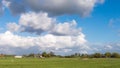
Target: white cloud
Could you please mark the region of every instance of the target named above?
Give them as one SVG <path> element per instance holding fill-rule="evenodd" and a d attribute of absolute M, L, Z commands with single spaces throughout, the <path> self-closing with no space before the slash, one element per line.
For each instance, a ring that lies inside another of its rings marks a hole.
<path fill-rule="evenodd" d="M 23 13 L 24 12 L 31 9 L 32 11 L 41 12 L 41 11 L 43 12 L 47 12 L 49 15 L 54 16 L 62 15 L 67 14 L 71 14 L 69 15 L 74 14 L 79 14 L 81 16 L 88 16 L 91 12 L 95 6 L 95 5 L 99 3 L 103 3 L 105 1 L 103 0 L 75 0 L 77 1 L 71 0 L 22 0 L 18 1 L 14 0 L 3 0 L 3 4 L 6 5 L 7 5 L 7 6 L 11 11 L 13 14 Z"/>
<path fill-rule="evenodd" d="M 107 49 L 111 49 L 114 48 L 110 45 L 106 45 L 108 46 L 105 46 L 106 51 Z"/>
<path fill-rule="evenodd" d="M 87 44 L 90 47 L 88 49 L 89 50 L 89 53 L 105 53 L 105 52 L 111 52 L 112 54 L 113 52 L 117 52 L 120 53 L 120 43 L 119 42 L 118 43 L 117 42 L 111 42 L 111 43 L 109 42 L 109 43 L 93 43 L 93 44 L 91 44 L 89 43 L 89 44 Z M 86 52 L 87 50 L 85 50 Z M 87 49 L 87 48 L 86 48 Z"/>
<path fill-rule="evenodd" d="M 11 2 L 5 0 L 1 0 L 3 1 L 1 2 L 5 7 L 9 7 L 11 3 Z"/>
<path fill-rule="evenodd" d="M 14 31 L 18 31 L 16 30 L 23 32 L 35 33 L 39 35 L 41 35 L 43 33 L 48 33 L 56 35 L 62 35 L 60 36 L 65 35 L 77 35 L 82 34 L 82 30 L 81 28 L 77 28 L 77 23 L 74 19 L 73 21 L 60 23 L 56 21 L 56 18 L 48 17 L 48 14 L 46 13 L 41 13 L 43 12 L 38 13 L 32 12 L 28 12 L 30 13 L 25 13 L 20 16 L 20 19 L 18 25 L 15 23 L 8 23 L 7 26 L 9 30 Z"/>
<path fill-rule="evenodd" d="M 97 46 L 93 47 L 95 46 L 86 45 L 87 39 L 86 41 L 85 36 L 82 32 L 82 29 L 77 27 L 77 22 L 74 20 L 66 22 L 59 22 L 55 20 L 57 19 L 53 17 L 49 17 L 49 15 L 53 16 L 57 16 L 66 14 L 70 15 L 74 14 L 78 14 L 83 17 L 84 16 L 88 16 L 92 11 L 96 4 L 100 3 L 100 4 L 104 3 L 104 0 L 75 0 L 77 1 L 71 0 L 18 0 L 20 1 L 14 0 L 2 0 L 2 4 L 1 4 L 0 5 L 0 13 L 4 12 L 3 11 L 3 7 L 2 5 L 3 3 L 4 7 L 7 7 L 12 13 L 13 14 L 20 14 L 20 18 L 18 24 L 17 24 L 13 22 L 7 24 L 7 28 L 8 27 L 10 31 L 6 31 L 5 33 L 0 34 L 0 52 L 7 53 L 17 53 L 15 54 L 29 53 L 43 51 L 52 51 L 60 53 L 69 53 L 67 52 L 73 53 L 75 52 L 86 53 L 94 51 L 94 52 L 97 51 L 97 52 L 106 51 L 106 49 L 111 50 L 117 49 L 115 50 L 118 51 L 120 47 L 118 45 L 116 46 L 111 45 L 103 47 L 101 45 Z M 35 33 L 39 35 L 40 36 L 34 37 L 28 36 L 26 37 L 13 34 L 14 31 L 18 31 L 31 33 Z M 113 24 L 112 22 L 111 24 Z M 32 12 L 29 12 L 30 11 Z M 13 32 L 10 32 L 11 31 Z M 100 46 L 102 47 L 99 47 Z"/>
<path fill-rule="evenodd" d="M 28 37 L 19 36 L 14 34 L 9 31 L 5 31 L 7 32 L 0 34 L 0 45 L 1 49 L 0 50 L 4 48 L 4 51 L 1 52 L 4 52 L 5 50 L 5 49 L 9 51 L 11 51 L 11 53 L 17 53 L 17 52 L 16 48 L 20 48 L 21 50 L 21 52 L 25 53 L 22 51 L 27 50 L 29 50 L 28 52 L 28 53 L 31 52 L 33 52 L 30 50 L 28 49 L 35 48 L 31 50 L 33 50 L 33 51 L 36 50 L 37 49 L 39 51 L 43 51 L 47 50 L 45 51 L 49 50 L 54 51 L 59 51 L 63 53 L 64 53 L 63 51 L 67 52 L 71 51 L 76 47 L 80 49 L 82 49 L 77 51 L 81 51 L 81 50 L 85 49 L 87 50 L 88 48 L 89 47 L 84 44 L 88 41 L 85 40 L 85 36 L 84 35 L 72 36 L 56 36 L 51 34 L 47 34 L 43 36 L 33 37 L 28 36 Z"/>
<path fill-rule="evenodd" d="M 80 34 L 82 29 L 81 28 L 77 28 L 77 24 L 75 20 L 73 20 L 73 21 L 61 23 L 56 24 L 52 30 L 49 32 L 56 35 L 76 35 Z"/>
<path fill-rule="evenodd" d="M 8 23 L 7 26 L 8 30 L 12 31 L 13 32 L 19 31 L 20 27 L 19 25 L 18 25 L 14 22 L 10 23 Z"/>
<path fill-rule="evenodd" d="M 22 0 L 21 1 L 11 0 L 2 0 L 2 4 L 9 9 L 12 13 L 13 14 L 15 15 L 20 14 L 25 12 L 25 7 L 23 3 L 22 4 Z"/>
<path fill-rule="evenodd" d="M 105 51 L 113 52 L 117 52 L 120 53 L 120 43 L 109 43 L 105 45 L 104 50 Z"/>
<path fill-rule="evenodd" d="M 32 46 L 32 41 L 33 40 L 28 37 L 26 38 L 18 36 L 13 34 L 9 31 L 8 31 L 2 34 L 0 34 L 0 45 L 3 46 L 7 46 L 20 47 L 28 47 L 26 45 Z M 27 41 L 30 42 L 31 42 L 31 43 L 27 43 Z"/>
<path fill-rule="evenodd" d="M 30 13 L 22 14 L 19 21 L 19 25 L 21 26 L 23 33 L 24 31 L 27 32 L 31 32 L 35 33 L 40 34 L 44 32 L 48 31 L 54 27 L 55 19 L 53 18 L 48 17 L 48 14 L 46 13 L 40 13 L 28 12 Z"/>
<path fill-rule="evenodd" d="M 106 0 L 96 0 L 96 2 L 103 4 L 105 1 Z"/>
<path fill-rule="evenodd" d="M 89 50 L 89 46 L 88 46 L 84 44 L 88 41 L 85 39 L 85 35 L 82 33 L 81 28 L 77 28 L 77 24 L 75 20 L 68 22 L 61 23 L 57 22 L 55 18 L 49 17 L 48 17 L 47 13 L 42 13 L 28 12 L 30 13 L 25 13 L 20 16 L 20 19 L 18 24 L 17 24 L 13 22 L 14 23 L 8 23 L 7 26 L 9 29 L 9 30 L 13 31 L 17 31 L 17 30 L 19 31 L 31 33 L 35 33 L 39 35 L 38 37 L 24 37 L 16 35 L 15 35 L 12 33 L 8 31 L 0 35 L 1 40 L 0 41 L 0 46 L 9 46 L 12 50 L 12 48 L 14 49 L 15 48 L 19 48 L 24 51 L 25 50 L 26 50 L 33 48 L 32 50 L 34 51 L 36 48 L 37 47 L 39 52 L 39 50 L 44 51 L 48 50 L 49 51 L 53 51 L 57 52 L 62 53 L 65 51 L 66 53 L 69 52 L 80 52 Z M 29 50 L 28 52 L 32 52 L 33 51 Z M 4 43 L 5 42 L 7 43 Z M 21 45 L 18 45 L 19 44 Z M 16 49 L 15 50 L 16 52 Z M 14 53 L 14 50 L 13 51 Z"/>

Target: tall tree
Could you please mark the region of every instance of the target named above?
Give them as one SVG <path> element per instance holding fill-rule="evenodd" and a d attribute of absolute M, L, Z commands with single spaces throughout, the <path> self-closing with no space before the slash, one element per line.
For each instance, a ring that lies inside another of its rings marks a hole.
<path fill-rule="evenodd" d="M 43 57 L 47 57 L 47 53 L 45 52 L 43 52 L 42 55 Z"/>
<path fill-rule="evenodd" d="M 102 54 L 100 53 L 96 53 L 92 55 L 95 57 L 93 58 L 101 58 L 102 56 Z"/>
<path fill-rule="evenodd" d="M 111 53 L 109 52 L 107 52 L 103 55 L 107 58 L 110 58 L 111 57 Z"/>
<path fill-rule="evenodd" d="M 111 57 L 114 58 L 120 58 L 120 54 L 115 52 L 114 54 L 113 52 Z"/>

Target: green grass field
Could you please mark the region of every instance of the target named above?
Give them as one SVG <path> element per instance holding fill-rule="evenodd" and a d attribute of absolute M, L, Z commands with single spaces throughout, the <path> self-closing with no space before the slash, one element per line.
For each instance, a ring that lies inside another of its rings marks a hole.
<path fill-rule="evenodd" d="M 22 58 L 24 59 L 0 59 L 0 68 L 120 68 L 120 59 L 87 59 L 73 58 L 50 58 L 38 59 L 26 58 L 28 59 Z"/>

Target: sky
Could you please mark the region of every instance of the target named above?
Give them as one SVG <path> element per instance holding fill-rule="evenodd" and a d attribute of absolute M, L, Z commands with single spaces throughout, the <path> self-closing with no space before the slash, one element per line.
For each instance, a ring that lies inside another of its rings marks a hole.
<path fill-rule="evenodd" d="M 48 52 L 52 51 L 56 54 L 67 55 L 67 54 L 80 53 L 85 53 L 89 54 L 97 52 L 105 53 L 106 52 L 116 52 L 120 53 L 120 12 L 119 7 L 120 9 L 120 3 L 119 5 L 120 0 L 75 0 L 77 1 L 71 0 L 0 0 L 0 53 L 11 54 L 17 54 L 19 55 L 33 53 L 40 53 L 45 51 Z"/>

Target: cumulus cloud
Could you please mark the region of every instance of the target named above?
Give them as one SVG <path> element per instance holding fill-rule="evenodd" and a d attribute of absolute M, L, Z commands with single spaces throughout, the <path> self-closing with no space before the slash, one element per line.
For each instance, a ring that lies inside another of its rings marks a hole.
<path fill-rule="evenodd" d="M 73 20 L 73 21 L 61 23 L 56 24 L 54 28 L 49 32 L 56 35 L 77 35 L 81 33 L 81 28 L 77 28 L 77 24 L 75 20 Z"/>
<path fill-rule="evenodd" d="M 44 33 L 47 33 L 57 35 L 78 35 L 82 33 L 81 28 L 77 28 L 77 22 L 75 20 L 67 22 L 59 23 L 61 22 L 56 21 L 56 18 L 48 17 L 48 14 L 46 13 L 41 13 L 43 12 L 38 13 L 32 12 L 28 12 L 30 13 L 25 13 L 20 16 L 20 19 L 18 24 L 14 23 L 8 23 L 7 26 L 9 30 L 14 31 L 20 30 L 22 32 L 36 33 L 36 34 L 40 35 Z"/>
<path fill-rule="evenodd" d="M 92 11 L 96 4 L 105 2 L 103 1 L 105 0 L 75 0 L 77 1 L 69 0 L 18 0 L 2 0 L 2 3 L 4 7 L 9 9 L 14 15 L 20 14 L 20 18 L 18 22 L 18 23 L 11 22 L 7 24 L 7 26 L 10 31 L 6 31 L 5 33 L 0 34 L 0 51 L 4 53 L 13 53 L 17 54 L 24 53 L 29 53 L 41 51 L 51 51 L 59 53 L 68 53 L 68 52 L 72 53 L 76 52 L 83 53 L 88 53 L 88 52 L 93 49 L 91 48 L 87 45 L 86 46 L 87 39 L 86 41 L 85 36 L 82 32 L 82 28 L 77 27 L 77 23 L 75 20 L 64 22 L 58 22 L 54 16 L 64 15 L 64 14 L 68 15 L 77 14 L 81 16 L 81 17 L 88 16 Z M 16 35 L 13 33 L 11 33 L 15 31 L 26 32 L 30 33 L 34 33 L 38 35 L 37 37 L 27 36 L 28 37 Z"/>
<path fill-rule="evenodd" d="M 0 34 L 0 44 L 1 48 L 3 48 L 7 49 L 3 46 L 7 46 L 8 48 L 6 48 L 12 52 L 10 53 L 16 52 L 18 53 L 16 49 L 21 49 L 22 51 L 26 51 L 26 52 L 26 53 L 31 52 L 35 50 L 36 53 L 36 47 L 38 51 L 53 51 L 61 54 L 61 53 L 65 52 L 66 53 L 70 52 L 69 53 L 79 52 L 82 53 L 87 53 L 90 48 L 86 45 L 84 44 L 88 41 L 85 39 L 85 35 L 82 33 L 81 28 L 77 28 L 77 24 L 75 20 L 73 20 L 69 22 L 65 22 L 61 23 L 56 20 L 56 18 L 48 17 L 48 15 L 47 13 L 39 12 L 41 13 L 29 12 L 30 13 L 25 13 L 20 16 L 19 23 L 17 24 L 13 22 L 7 24 L 7 26 L 10 31 L 8 31 L 2 34 Z M 10 32 L 15 32 L 13 31 L 18 31 L 31 33 L 35 33 L 39 36 L 35 37 L 25 37 L 16 35 Z M 13 49 L 15 48 L 15 50 L 10 50 L 9 48 Z M 27 52 L 26 49 L 27 50 L 29 51 Z M 32 50 L 29 50 L 30 49 Z"/>
<path fill-rule="evenodd" d="M 10 23 L 8 23 L 7 26 L 8 30 L 13 31 L 11 32 L 15 32 L 19 31 L 20 27 L 19 25 L 18 25 L 14 22 Z"/>
<path fill-rule="evenodd" d="M 26 13 L 21 15 L 19 22 L 19 26 L 20 25 L 23 32 L 26 31 L 24 32 L 29 32 L 33 33 L 40 34 L 44 32 L 48 31 L 54 27 L 55 19 L 53 18 L 48 17 L 48 14 L 46 13 L 39 13 L 29 12 L 31 13 Z"/>
<path fill-rule="evenodd" d="M 24 12 L 28 10 L 36 11 L 37 12 L 42 12 L 40 11 L 45 12 L 47 12 L 49 15 L 54 16 L 62 15 L 67 14 L 69 15 L 74 14 L 79 14 L 81 16 L 88 16 L 91 12 L 95 6 L 95 5 L 99 3 L 103 3 L 105 1 L 103 0 L 75 0 L 77 1 L 71 0 L 18 0 L 20 1 L 12 0 L 3 0 L 3 4 L 6 5 L 7 5 L 7 6 L 11 11 L 13 14 L 23 13 Z"/>
<path fill-rule="evenodd" d="M 102 4 L 106 1 L 104 0 L 96 0 L 97 3 L 100 3 Z"/>
<path fill-rule="evenodd" d="M 75 36 L 56 36 L 51 34 L 47 34 L 43 36 L 33 37 L 28 36 L 26 37 L 16 35 L 9 31 L 5 31 L 7 32 L 0 34 L 0 47 L 1 47 L 0 51 L 3 50 L 3 47 L 5 52 L 5 49 L 9 51 L 10 49 L 11 53 L 13 53 L 17 51 L 15 48 L 20 48 L 22 53 L 22 50 L 28 50 L 28 54 L 29 52 L 30 51 L 31 53 L 32 51 L 30 50 L 29 49 L 33 48 L 35 49 L 32 49 L 33 51 L 35 50 L 35 52 L 37 48 L 38 52 L 41 51 L 48 51 L 46 50 L 55 51 L 59 51 L 63 52 L 63 51 L 67 52 L 72 51 L 75 47 L 80 49 L 82 49 L 77 51 L 81 51 L 86 49 L 86 51 L 89 47 L 86 45 L 84 44 L 86 43 L 85 36 L 80 34 L 81 35 Z M 14 50 L 11 50 L 12 49 Z"/>
<path fill-rule="evenodd" d="M 3 0 L 2 2 L 5 7 L 9 8 L 9 9 L 12 13 L 13 14 L 15 15 L 23 13 L 26 11 L 25 8 L 25 7 L 22 0 L 21 1 L 11 0 Z"/>
<path fill-rule="evenodd" d="M 89 53 L 96 53 L 96 52 L 100 53 L 111 52 L 111 53 L 116 52 L 120 53 L 120 43 L 118 42 L 111 42 L 107 43 L 95 43 L 89 44 L 91 43 L 86 44 L 89 46 Z"/>
<path fill-rule="evenodd" d="M 109 43 L 105 45 L 104 50 L 105 51 L 114 52 L 118 52 L 119 54 L 120 50 L 120 43 Z"/>

